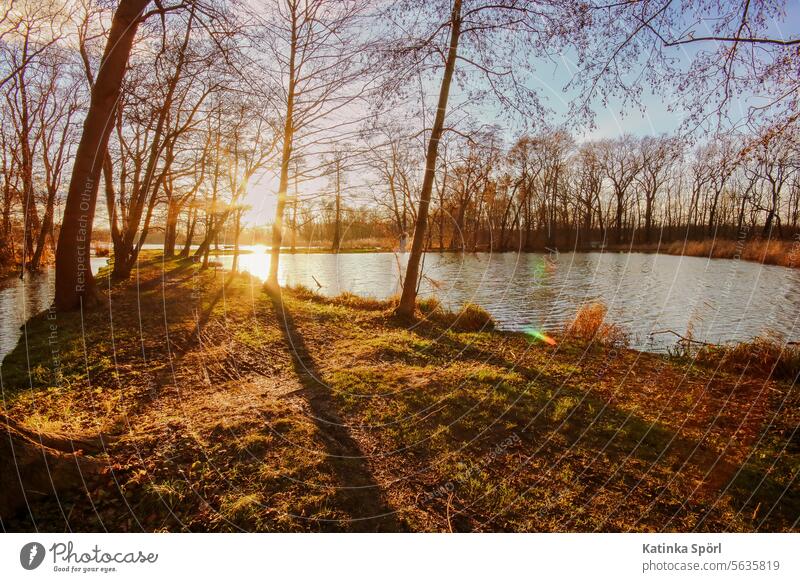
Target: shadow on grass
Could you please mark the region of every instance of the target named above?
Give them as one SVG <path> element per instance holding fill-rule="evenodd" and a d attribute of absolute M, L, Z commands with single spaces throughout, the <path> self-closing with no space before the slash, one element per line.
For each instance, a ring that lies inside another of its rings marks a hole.
<path fill-rule="evenodd" d="M 394 532 L 406 529 L 395 516 L 394 510 L 390 507 L 380 486 L 372 476 L 363 453 L 341 418 L 329 388 L 320 379 L 320 374 L 285 302 L 281 301 L 280 290 L 267 289 L 268 293 L 292 358 L 293 367 L 313 414 L 313 419 L 326 444 L 326 458 L 339 483 L 335 499 L 337 506 L 351 515 L 349 523 L 336 524 L 354 531 L 387 531 Z"/>
<path fill-rule="evenodd" d="M 436 329 L 420 326 L 414 329 L 419 336 L 436 339 L 443 355 L 495 366 L 521 374 L 526 381 L 525 394 L 499 383 L 494 389 L 503 392 L 507 409 L 490 411 L 475 399 L 454 399 L 433 420 L 434 424 L 467 427 L 461 436 L 468 440 L 491 425 L 501 426 L 506 421 L 523 428 L 533 443 L 540 444 L 551 435 L 558 434 L 558 439 L 540 450 L 546 456 L 567 452 L 564 463 L 587 463 L 586 467 L 577 466 L 575 483 L 585 482 L 589 496 L 596 487 L 598 477 L 610 484 L 617 481 L 661 495 L 669 496 L 669 482 L 686 484 L 682 488 L 690 497 L 671 500 L 673 511 L 697 515 L 699 528 L 706 529 L 713 524 L 703 525 L 707 514 L 723 495 L 729 496 L 731 505 L 752 528 L 767 531 L 791 530 L 800 512 L 800 491 L 786 486 L 797 475 L 783 474 L 781 479 L 776 478 L 773 463 L 791 471 L 793 461 L 780 446 L 756 445 L 764 426 L 751 436 L 750 444 L 741 443 L 741 453 L 731 457 L 729 448 L 719 449 L 708 433 L 700 439 L 687 436 L 657 421 L 652 422 L 636 414 L 635 409 L 627 410 L 613 404 L 611 400 L 576 386 L 570 386 L 570 371 L 561 376 L 523 365 Z M 702 433 L 716 422 L 713 411 L 697 427 Z M 729 447 L 735 447 L 743 436 L 731 433 Z M 619 387 L 617 397 L 625 397 L 625 392 L 636 387 Z M 641 465 L 628 463 L 629 458 L 643 461 L 646 472 L 641 471 Z M 648 509 L 656 515 L 664 508 L 655 506 Z M 601 467 L 601 475 L 590 475 Z M 560 403 L 569 404 L 559 412 Z M 693 413 L 682 410 L 681 416 Z"/>

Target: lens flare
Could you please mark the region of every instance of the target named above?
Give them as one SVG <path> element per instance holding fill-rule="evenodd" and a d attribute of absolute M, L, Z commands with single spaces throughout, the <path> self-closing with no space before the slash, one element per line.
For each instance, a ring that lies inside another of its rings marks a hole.
<path fill-rule="evenodd" d="M 549 345 L 553 346 L 557 344 L 556 340 L 540 331 L 531 329 L 532 330 L 526 330 L 526 334 L 532 337 Z"/>

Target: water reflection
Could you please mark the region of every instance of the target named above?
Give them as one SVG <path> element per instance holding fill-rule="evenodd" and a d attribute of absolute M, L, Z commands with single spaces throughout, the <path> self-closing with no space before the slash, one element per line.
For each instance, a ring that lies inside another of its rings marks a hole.
<path fill-rule="evenodd" d="M 0 279 L 0 359 L 14 349 L 22 333 L 21 325 L 34 315 L 47 309 L 51 304 L 54 296 L 55 274 L 53 269 L 49 268 L 33 275 L 27 274 L 23 280 L 16 276 Z M 107 263 L 107 258 L 91 258 L 91 271 L 96 274 L 99 269 Z"/>

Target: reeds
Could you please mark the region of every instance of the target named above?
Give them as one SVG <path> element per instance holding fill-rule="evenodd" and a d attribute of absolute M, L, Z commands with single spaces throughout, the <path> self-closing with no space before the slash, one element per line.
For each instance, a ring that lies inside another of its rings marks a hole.
<path fill-rule="evenodd" d="M 715 345 L 703 346 L 697 349 L 693 356 L 695 362 L 706 367 L 721 367 L 729 371 L 743 372 L 760 377 L 769 377 L 780 380 L 796 380 L 800 372 L 800 344 L 785 342 L 782 337 L 766 335 L 749 341 L 728 345 Z"/>
<path fill-rule="evenodd" d="M 628 335 L 622 327 L 606 321 L 607 307 L 602 302 L 596 301 L 582 306 L 578 311 L 573 321 L 566 326 L 564 332 L 565 337 L 588 342 L 595 342 L 603 345 L 618 346 L 626 346 L 630 343 Z"/>

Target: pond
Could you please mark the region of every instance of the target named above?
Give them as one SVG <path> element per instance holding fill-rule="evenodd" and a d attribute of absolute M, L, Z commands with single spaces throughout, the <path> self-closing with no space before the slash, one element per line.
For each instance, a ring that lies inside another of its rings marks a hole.
<path fill-rule="evenodd" d="M 776 333 L 791 341 L 800 340 L 800 270 L 742 261 L 634 253 L 490 254 L 431 253 L 425 256 L 421 295 L 436 295 L 446 307 L 455 308 L 465 302 L 477 303 L 492 313 L 501 328 L 511 330 L 558 330 L 571 320 L 582 303 L 602 300 L 609 308 L 608 320 L 624 327 L 630 335 L 632 347 L 648 351 L 665 351 L 677 338 L 668 334 L 649 335 L 654 331 L 671 330 L 684 335 L 690 330 L 695 339 L 712 342 L 743 341 L 764 333 Z M 280 280 L 282 284 L 301 284 L 330 296 L 346 291 L 382 299 L 398 293 L 407 256 L 393 253 L 300 253 L 281 256 Z M 30 316 L 47 308 L 52 298 L 54 275 L 49 271 L 22 281 L 15 278 L 0 282 L 0 358 L 13 349 L 21 335 L 20 325 Z M 268 273 L 269 257 L 264 247 L 252 247 L 240 257 L 240 268 L 263 280 Z M 232 256 L 217 257 L 224 268 L 232 266 Z M 98 257 L 91 262 L 94 272 L 106 262 Z"/>
<path fill-rule="evenodd" d="M 23 332 L 22 325 L 31 317 L 47 309 L 51 305 L 54 295 L 55 275 L 53 267 L 34 275 L 26 274 L 25 279 L 20 279 L 17 275 L 0 280 L 0 362 L 16 345 Z M 107 263 L 107 259 L 92 257 L 91 262 L 92 273 L 96 273 L 101 267 Z"/>

